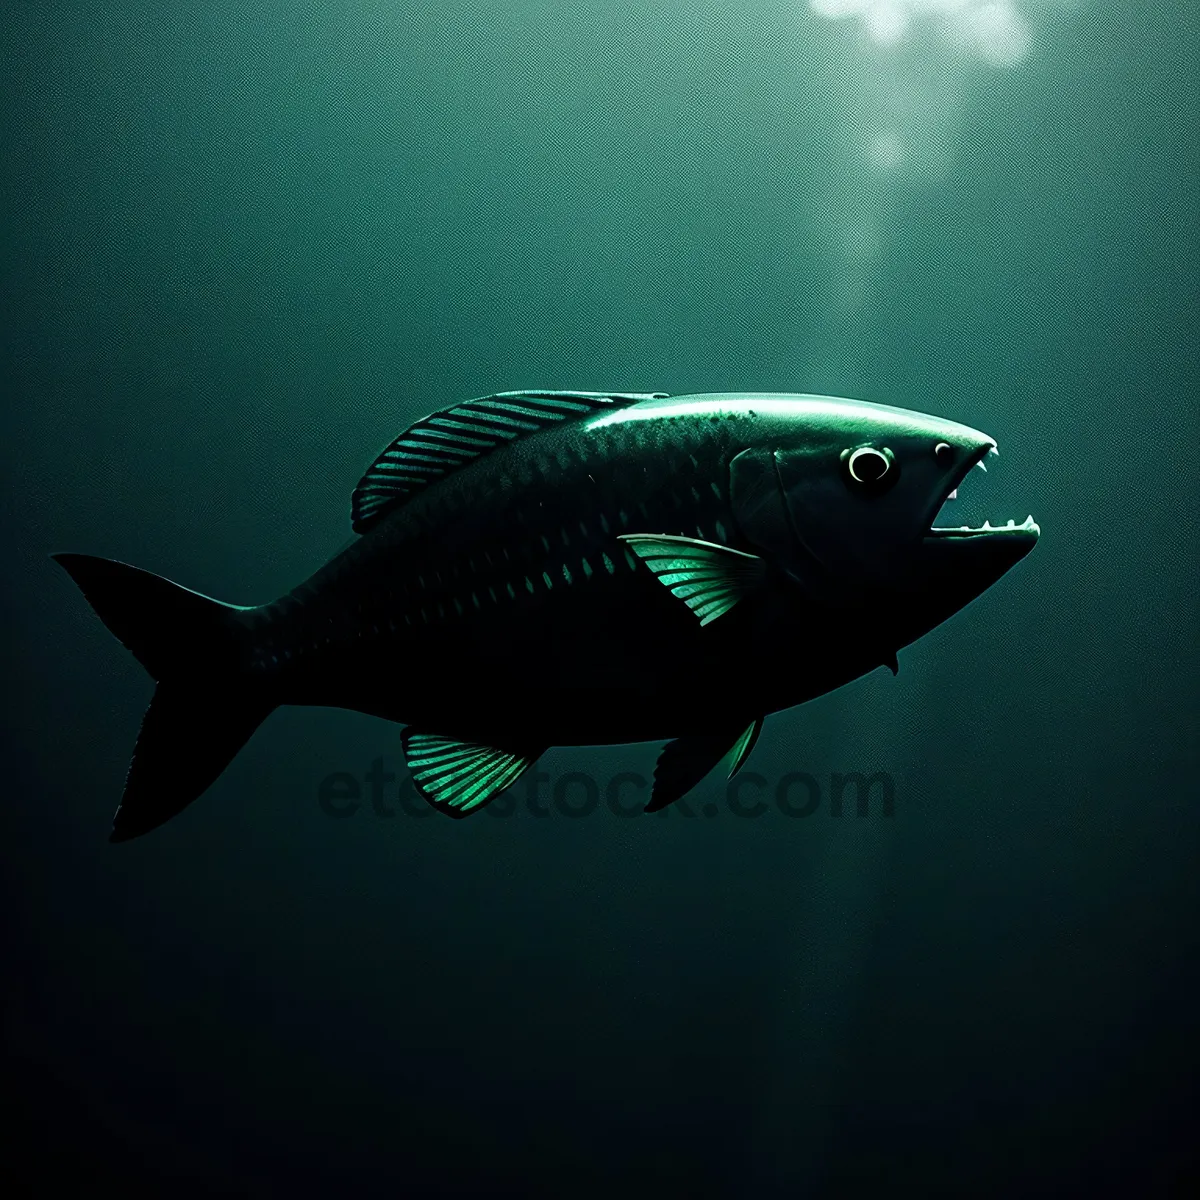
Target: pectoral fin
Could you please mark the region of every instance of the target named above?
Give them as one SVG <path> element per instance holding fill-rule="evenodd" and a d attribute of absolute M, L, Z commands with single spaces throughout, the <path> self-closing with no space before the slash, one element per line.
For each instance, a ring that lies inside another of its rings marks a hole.
<path fill-rule="evenodd" d="M 694 612 L 704 626 L 729 611 L 738 601 L 765 582 L 767 575 L 767 563 L 757 556 L 716 544 L 676 535 L 629 534 L 620 536 L 668 589 Z"/>
<path fill-rule="evenodd" d="M 475 743 L 468 743 L 414 729 L 411 725 L 402 733 L 402 745 L 410 775 L 417 791 L 437 810 L 455 818 L 461 818 L 484 807 L 498 794 L 510 786 L 544 753 L 545 747 L 528 752 L 509 751 Z"/>
<path fill-rule="evenodd" d="M 656 812 L 674 802 L 693 788 L 723 759 L 728 768 L 728 777 L 732 778 L 746 761 L 761 731 L 763 720 L 760 716 L 731 741 L 730 736 L 706 734 L 680 738 L 670 742 L 663 748 L 656 765 L 652 795 L 645 812 Z"/>

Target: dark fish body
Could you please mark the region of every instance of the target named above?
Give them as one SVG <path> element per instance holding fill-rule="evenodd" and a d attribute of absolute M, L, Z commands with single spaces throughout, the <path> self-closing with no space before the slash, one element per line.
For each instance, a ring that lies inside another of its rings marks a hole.
<path fill-rule="evenodd" d="M 468 740 L 503 738 L 537 728 L 554 744 L 595 744 L 668 738 L 708 720 L 727 725 L 729 713 L 749 719 L 768 698 L 772 712 L 834 686 L 810 639 L 793 636 L 813 611 L 804 594 L 766 591 L 706 628 L 663 587 L 617 535 L 650 529 L 754 551 L 740 534 L 729 502 L 728 461 L 739 447 L 732 426 L 692 414 L 670 422 L 548 429 L 475 461 L 415 496 L 283 600 L 265 610 L 250 642 L 250 667 L 287 703 L 337 704 L 406 723 L 418 720 Z M 839 683 L 880 662 L 848 662 L 843 654 L 836 665 Z"/>
<path fill-rule="evenodd" d="M 456 778 L 483 772 L 469 802 L 431 774 L 427 797 L 454 816 L 482 805 L 550 745 L 610 744 L 673 738 L 684 791 L 746 730 L 734 769 L 742 764 L 765 714 L 798 704 L 886 663 L 895 669 L 895 652 L 958 609 L 1024 555 L 1037 537 L 1032 522 L 1002 530 L 934 530 L 931 521 L 949 492 L 995 445 L 977 431 L 919 414 L 851 401 L 789 395 L 607 396 L 583 393 L 509 393 L 457 405 L 412 426 L 381 455 L 354 493 L 356 541 L 289 594 L 258 608 L 222 606 L 161 580 L 130 587 L 130 568 L 80 556 L 59 556 L 106 620 L 190 716 L 174 677 L 190 681 L 214 733 L 211 754 L 165 803 L 148 794 L 165 786 L 154 755 L 155 703 L 147 715 L 113 836 L 135 836 L 170 816 L 210 783 L 263 716 L 281 703 L 345 707 L 405 724 L 409 763 L 450 764 Z M 213 635 L 157 663 L 152 649 L 185 635 L 164 627 L 193 617 Z M 213 692 L 233 676 L 238 693 L 223 700 Z"/>

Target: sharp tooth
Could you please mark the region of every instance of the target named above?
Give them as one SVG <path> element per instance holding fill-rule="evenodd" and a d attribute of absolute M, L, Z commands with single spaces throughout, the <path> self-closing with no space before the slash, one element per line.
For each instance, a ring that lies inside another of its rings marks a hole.
<path fill-rule="evenodd" d="M 985 519 L 982 528 L 989 531 L 992 527 L 987 519 Z"/>
<path fill-rule="evenodd" d="M 987 468 L 984 462 L 981 460 L 975 464 L 977 467 L 986 473 Z"/>
<path fill-rule="evenodd" d="M 957 499 L 957 487 L 949 493 L 947 500 L 953 500 Z"/>
<path fill-rule="evenodd" d="M 998 456 L 999 452 L 997 446 L 993 444 L 990 448 L 989 453 L 992 455 Z"/>

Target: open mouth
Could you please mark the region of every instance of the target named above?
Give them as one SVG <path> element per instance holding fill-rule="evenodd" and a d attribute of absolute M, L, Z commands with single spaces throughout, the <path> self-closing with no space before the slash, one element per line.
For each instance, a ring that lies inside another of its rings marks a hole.
<path fill-rule="evenodd" d="M 1021 523 L 1011 518 L 998 524 L 992 524 L 987 518 L 978 526 L 941 524 L 932 523 L 926 536 L 940 538 L 991 538 L 1011 536 L 1036 539 L 1040 532 L 1040 528 L 1030 515 Z M 999 453 L 994 443 L 980 448 L 967 462 L 938 507 L 933 522 L 953 516 L 953 507 L 958 499 L 958 493 L 977 468 L 983 472 L 987 471 L 985 460 Z"/>

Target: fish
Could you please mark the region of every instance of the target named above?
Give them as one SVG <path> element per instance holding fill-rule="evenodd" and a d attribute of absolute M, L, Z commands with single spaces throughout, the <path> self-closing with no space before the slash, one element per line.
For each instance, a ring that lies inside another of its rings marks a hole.
<path fill-rule="evenodd" d="M 882 667 L 898 672 L 898 653 L 973 601 L 1027 555 L 1041 534 L 1033 519 L 970 527 L 934 523 L 970 475 L 998 452 L 994 438 L 954 421 L 870 401 L 792 393 L 623 393 L 511 390 L 452 404 L 413 423 L 378 454 L 352 492 L 352 542 L 286 595 L 256 606 L 225 603 L 123 562 L 77 553 L 54 554 L 102 621 L 156 683 L 136 741 L 109 840 L 127 842 L 163 825 L 210 787 L 266 717 L 283 704 L 339 707 L 394 721 L 412 784 L 435 809 L 453 818 L 469 817 L 517 781 L 549 748 L 663 742 L 646 811 L 657 811 L 681 798 L 720 764 L 732 777 L 748 760 L 766 719 Z"/>

